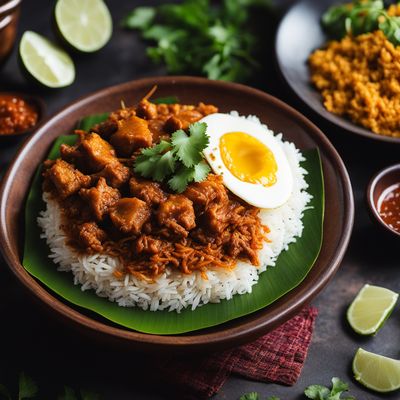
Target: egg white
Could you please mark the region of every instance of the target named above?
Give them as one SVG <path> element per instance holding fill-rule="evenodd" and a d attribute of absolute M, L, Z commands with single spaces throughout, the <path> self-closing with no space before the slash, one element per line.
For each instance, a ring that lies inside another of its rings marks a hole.
<path fill-rule="evenodd" d="M 283 150 L 278 142 L 272 134 L 261 125 L 247 119 L 226 114 L 216 113 L 205 117 L 199 121 L 207 124 L 207 133 L 210 139 L 209 144 L 203 153 L 215 174 L 221 175 L 225 186 L 233 193 L 245 201 L 249 204 L 259 208 L 276 208 L 286 203 L 292 193 L 293 183 L 293 178 L 289 163 Z M 220 137 L 229 132 L 243 132 L 257 139 L 270 149 L 274 156 L 277 165 L 276 182 L 270 186 L 266 186 L 256 183 L 250 183 L 242 181 L 235 176 L 228 170 L 223 161 L 220 149 Z"/>

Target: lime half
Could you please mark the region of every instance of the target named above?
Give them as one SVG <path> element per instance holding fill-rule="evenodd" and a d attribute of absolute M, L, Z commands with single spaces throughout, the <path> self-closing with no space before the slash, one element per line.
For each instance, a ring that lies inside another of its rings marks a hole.
<path fill-rule="evenodd" d="M 398 299 L 398 294 L 388 289 L 376 286 L 365 284 L 351 304 L 347 312 L 347 319 L 353 330 L 362 335 L 368 335 L 375 334 L 382 326 L 391 313 Z"/>
<path fill-rule="evenodd" d="M 400 388 L 400 360 L 397 360 L 369 352 L 359 348 L 355 355 L 352 366 L 355 379 L 368 388 L 380 392 L 387 392 L 396 390 Z"/>
<path fill-rule="evenodd" d="M 59 32 L 65 41 L 73 47 L 82 52 L 93 52 L 98 50 L 104 46 L 110 39 L 112 32 L 112 19 L 109 11 L 105 3 L 101 0 L 58 0 L 55 7 L 55 20 Z"/>
<path fill-rule="evenodd" d="M 66 52 L 42 36 L 32 31 L 26 31 L 23 35 L 20 42 L 19 49 L 20 58 L 25 69 L 33 78 L 42 84 L 49 87 L 54 88 L 62 87 L 70 85 L 75 80 L 75 69 L 73 61 Z"/>

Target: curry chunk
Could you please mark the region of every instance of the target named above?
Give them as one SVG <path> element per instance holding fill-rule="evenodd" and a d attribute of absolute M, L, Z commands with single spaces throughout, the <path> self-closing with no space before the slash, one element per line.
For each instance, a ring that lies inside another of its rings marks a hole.
<path fill-rule="evenodd" d="M 50 180 L 53 184 L 59 196 L 63 199 L 79 191 L 81 188 L 89 186 L 91 182 L 91 178 L 85 175 L 78 170 L 74 168 L 74 166 L 61 159 L 58 159 L 52 164 L 53 165 L 44 172 L 44 176 Z"/>
<path fill-rule="evenodd" d="M 85 248 L 90 249 L 96 252 L 99 252 L 103 250 L 102 243 L 107 239 L 107 235 L 105 231 L 100 228 L 95 222 L 87 222 L 82 224 L 78 228 L 78 234 L 80 245 Z"/>
<path fill-rule="evenodd" d="M 60 150 L 62 158 L 70 162 L 76 163 L 79 168 L 90 173 L 98 172 L 108 164 L 117 161 L 113 147 L 108 142 L 101 138 L 98 134 L 93 132 L 89 133 L 84 133 L 80 132 L 80 140 L 78 144 L 74 146 L 64 145 L 60 146 Z"/>
<path fill-rule="evenodd" d="M 112 120 L 107 120 L 94 126 L 91 130 L 92 131 L 98 133 L 102 138 L 107 139 L 118 130 L 118 125 L 116 121 Z"/>
<path fill-rule="evenodd" d="M 207 208 L 214 202 L 218 202 L 219 204 L 226 203 L 229 201 L 226 188 L 223 184 L 220 176 L 213 175 L 209 175 L 207 179 L 201 182 L 195 183 L 190 184 L 185 191 L 184 194 L 187 197 L 192 201 L 197 212 L 202 212 Z"/>
<path fill-rule="evenodd" d="M 101 177 L 98 181 L 96 186 L 89 189 L 82 189 L 78 192 L 82 199 L 86 201 L 98 221 L 102 221 L 104 214 L 108 213 L 108 209 L 116 203 L 120 198 L 120 193 L 118 190 L 108 186 L 105 179 Z"/>
<path fill-rule="evenodd" d="M 144 201 L 148 204 L 153 206 L 157 205 L 166 200 L 166 195 L 160 187 L 158 183 L 150 181 L 141 180 L 135 179 L 137 178 L 132 177 L 129 182 L 130 191 L 132 195 Z"/>
<path fill-rule="evenodd" d="M 140 101 L 140 102 L 137 107 L 136 112 L 139 117 L 142 118 L 150 120 L 151 119 L 156 119 L 158 114 L 157 109 L 157 105 L 153 103 L 152 103 L 145 99 L 145 100 Z"/>
<path fill-rule="evenodd" d="M 97 176 L 104 177 L 109 185 L 115 188 L 119 188 L 128 181 L 130 175 L 129 168 L 121 164 L 119 161 L 115 160 L 115 162 L 106 165 L 101 171 L 96 174 Z"/>
<path fill-rule="evenodd" d="M 109 213 L 112 223 L 122 232 L 126 233 L 139 234 L 144 224 L 149 220 L 151 213 L 149 206 L 143 201 L 137 198 L 122 198 L 112 207 Z"/>
<path fill-rule="evenodd" d="M 217 234 L 221 233 L 225 230 L 229 223 L 231 217 L 228 202 L 222 204 L 216 203 L 211 204 L 205 211 L 203 219 L 205 227 L 211 232 Z"/>
<path fill-rule="evenodd" d="M 195 227 L 195 215 L 192 201 L 182 195 L 170 195 L 166 201 L 160 204 L 157 214 L 157 219 L 159 224 L 167 228 L 175 234 L 179 236 L 187 237 L 189 232 L 187 232 Z"/>
<path fill-rule="evenodd" d="M 149 129 L 147 121 L 136 116 L 133 116 L 128 119 L 118 121 L 118 130 L 110 139 L 110 143 L 114 146 L 120 156 L 128 157 L 137 149 L 145 147 L 150 147 L 152 144 L 152 134 Z"/>

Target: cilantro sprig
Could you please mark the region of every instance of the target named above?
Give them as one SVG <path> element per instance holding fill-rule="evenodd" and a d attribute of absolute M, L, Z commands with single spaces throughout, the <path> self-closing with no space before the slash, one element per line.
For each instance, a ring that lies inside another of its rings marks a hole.
<path fill-rule="evenodd" d="M 394 45 L 400 45 L 400 17 L 396 16 L 390 16 L 386 11 L 383 0 L 355 0 L 351 3 L 331 6 L 322 16 L 322 25 L 328 34 L 334 38 L 340 39 L 347 34 L 356 35 L 371 32 L 380 29 Z"/>
<path fill-rule="evenodd" d="M 314 400 L 356 400 L 355 396 L 346 396 L 345 392 L 349 391 L 349 385 L 338 378 L 333 376 L 332 380 L 332 388 L 329 389 L 328 387 L 321 385 L 311 385 L 306 388 L 304 392 L 305 397 Z M 263 400 L 260 394 L 256 392 L 250 392 L 242 395 L 238 400 Z M 264 400 L 279 400 L 279 398 L 275 396 L 270 396 Z M 346 397 L 341 397 L 343 395 Z"/>
<path fill-rule="evenodd" d="M 330 389 L 322 385 L 311 385 L 306 388 L 304 392 L 307 398 L 315 400 L 356 400 L 355 397 L 351 396 L 342 397 L 340 396 L 349 390 L 349 385 L 338 378 L 333 376 L 332 380 L 332 388 Z"/>
<path fill-rule="evenodd" d="M 158 144 L 152 147 L 142 149 L 141 154 L 136 158 L 134 166 L 134 171 L 143 177 L 152 179 L 158 182 L 162 182 L 168 179 L 168 184 L 171 189 L 179 193 L 183 192 L 189 183 L 194 181 L 199 182 L 205 179 L 210 171 L 210 168 L 203 158 L 202 152 L 207 146 L 209 142 L 209 138 L 206 132 L 208 126 L 204 123 L 197 122 L 189 125 L 189 135 L 183 130 L 179 130 L 173 133 L 171 137 L 171 141 L 162 141 Z"/>
<path fill-rule="evenodd" d="M 179 4 L 165 4 L 158 7 L 138 7 L 131 11 L 122 21 L 122 26 L 141 31 L 142 37 L 155 45 L 147 47 L 147 54 L 154 63 L 165 63 L 169 73 L 174 74 L 187 73 L 205 75 L 209 78 L 232 81 L 245 81 L 258 66 L 254 56 L 259 39 L 251 30 L 250 16 L 252 7 L 270 8 L 271 0 L 224 0 L 216 4 L 208 0 L 185 0 Z"/>

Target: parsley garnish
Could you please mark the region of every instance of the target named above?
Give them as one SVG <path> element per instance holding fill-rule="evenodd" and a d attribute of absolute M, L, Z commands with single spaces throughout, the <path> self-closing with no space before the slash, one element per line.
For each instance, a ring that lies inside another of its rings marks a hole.
<path fill-rule="evenodd" d="M 191 181 L 199 182 L 205 179 L 210 171 L 210 168 L 203 158 L 202 152 L 207 146 L 209 142 L 209 138 L 206 133 L 207 125 L 204 123 L 195 122 L 189 126 L 189 134 L 182 130 L 178 130 L 172 134 L 171 141 L 162 141 L 158 144 L 150 148 L 146 148 L 142 149 L 141 154 L 136 158 L 134 166 L 134 171 L 143 177 L 152 179 L 159 182 L 165 181 L 168 177 L 168 184 L 171 189 L 179 193 L 183 192 Z"/>
<path fill-rule="evenodd" d="M 123 19 L 122 25 L 127 28 L 140 30 L 143 38 L 157 44 L 147 48 L 147 53 L 154 63 L 165 63 L 169 73 L 174 74 L 187 73 L 205 75 L 211 79 L 218 79 L 232 81 L 243 81 L 247 79 L 258 64 L 253 57 L 257 42 L 257 36 L 249 30 L 250 22 L 250 8 L 255 7 L 270 7 L 271 0 L 225 0 L 218 4 L 212 4 L 210 0 L 185 0 L 180 4 L 167 4 L 157 7 L 137 7 Z"/>
<path fill-rule="evenodd" d="M 324 28 L 330 36 L 339 39 L 345 36 L 346 34 L 357 35 L 374 31 L 380 29 L 394 45 L 400 45 L 400 17 L 394 16 L 389 16 L 384 7 L 384 2 L 381 0 L 357 0 L 350 3 L 339 5 L 334 5 L 327 10 L 322 17 L 322 24 Z"/>

